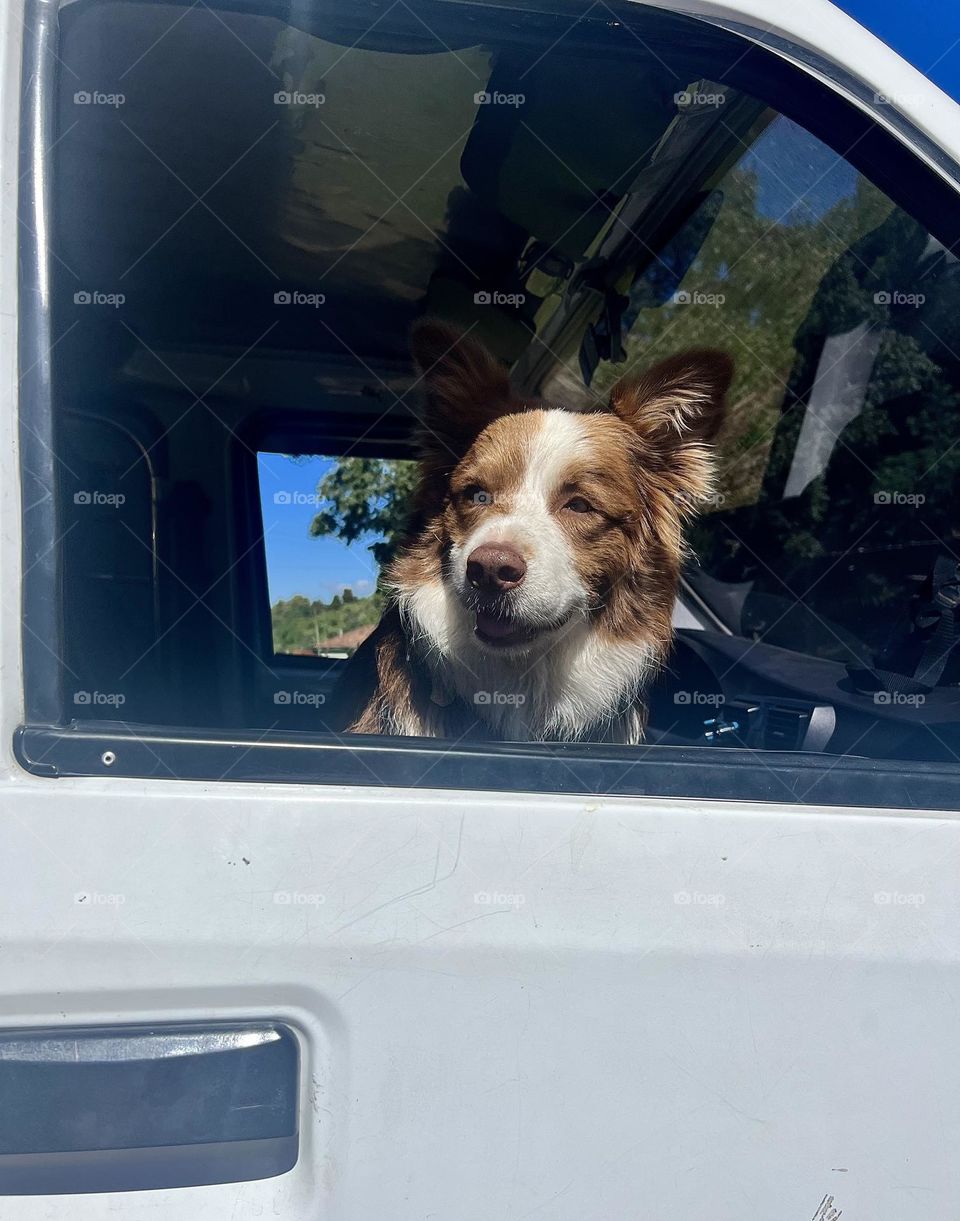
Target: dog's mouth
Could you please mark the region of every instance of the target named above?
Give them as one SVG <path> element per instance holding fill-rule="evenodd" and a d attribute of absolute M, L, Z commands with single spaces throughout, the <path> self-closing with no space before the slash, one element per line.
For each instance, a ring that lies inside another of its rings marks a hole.
<path fill-rule="evenodd" d="M 482 610 L 476 610 L 474 632 L 476 637 L 484 644 L 496 648 L 506 648 L 529 644 L 538 638 L 559 628 L 565 620 L 543 624 L 533 624 L 525 622 L 509 615 Z"/>

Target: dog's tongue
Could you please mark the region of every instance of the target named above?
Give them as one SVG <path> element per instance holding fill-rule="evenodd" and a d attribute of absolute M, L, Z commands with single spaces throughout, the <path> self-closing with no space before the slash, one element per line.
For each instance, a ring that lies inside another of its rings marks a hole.
<path fill-rule="evenodd" d="M 492 638 L 503 638 L 513 635 L 516 629 L 514 625 L 508 620 L 483 613 L 478 611 L 476 621 L 477 628 L 485 635 Z"/>

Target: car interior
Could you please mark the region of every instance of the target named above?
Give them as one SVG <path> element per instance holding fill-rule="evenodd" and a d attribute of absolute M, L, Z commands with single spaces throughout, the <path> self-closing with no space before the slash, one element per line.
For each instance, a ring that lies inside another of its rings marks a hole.
<path fill-rule="evenodd" d="M 333 650 L 278 651 L 274 638 L 259 456 L 411 460 L 419 399 L 407 339 L 416 318 L 435 314 L 474 333 L 509 366 L 518 389 L 577 405 L 603 398 L 624 368 L 700 345 L 729 350 L 737 369 L 718 451 L 720 490 L 692 528 L 674 651 L 652 694 L 648 742 L 665 746 L 745 747 L 881 759 L 960 761 L 960 665 L 953 635 L 960 553 L 960 276 L 956 198 L 941 178 L 876 120 L 762 47 L 691 19 L 618 5 L 495 6 L 417 0 L 390 7 L 354 0 L 305 6 L 239 2 L 187 7 L 172 26 L 173 4 L 79 0 L 62 10 L 57 75 L 57 134 L 46 165 L 52 186 L 51 378 L 56 467 L 56 604 L 65 646 L 57 721 L 325 734 L 322 704 L 347 662 Z M 283 703 L 276 692 L 292 688 L 318 699 Z M 91 693 L 123 693 L 111 706 Z"/>

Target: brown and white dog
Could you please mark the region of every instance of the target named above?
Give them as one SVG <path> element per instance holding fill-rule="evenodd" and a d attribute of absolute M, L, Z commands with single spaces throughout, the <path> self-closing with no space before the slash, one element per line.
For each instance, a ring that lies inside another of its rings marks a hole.
<path fill-rule="evenodd" d="M 507 740 L 591 740 L 635 743 L 642 738 L 645 718 L 643 691 L 665 659 L 672 638 L 671 617 L 684 552 L 683 525 L 712 491 L 712 442 L 721 422 L 733 363 L 720 351 L 689 351 L 617 383 L 606 406 L 580 412 L 516 394 L 502 365 L 479 344 L 439 321 L 424 320 L 414 328 L 413 352 L 427 390 L 419 477 L 408 538 L 385 574 L 392 601 L 376 630 L 353 658 L 341 684 L 341 724 L 353 732 L 446 737 L 474 736 Z"/>

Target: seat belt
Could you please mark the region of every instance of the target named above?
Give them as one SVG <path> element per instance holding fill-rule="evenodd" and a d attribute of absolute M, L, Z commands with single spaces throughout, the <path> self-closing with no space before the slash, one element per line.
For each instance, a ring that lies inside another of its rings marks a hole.
<path fill-rule="evenodd" d="M 937 616 L 936 623 L 914 672 L 914 679 L 924 684 L 930 689 L 936 687 L 943 673 L 950 655 L 960 639 L 960 564 L 951 557 L 940 556 L 936 562 L 933 575 L 933 595 L 929 614 Z"/>

